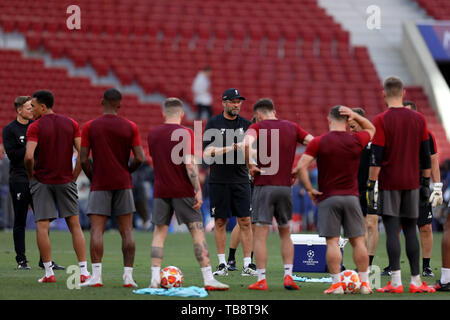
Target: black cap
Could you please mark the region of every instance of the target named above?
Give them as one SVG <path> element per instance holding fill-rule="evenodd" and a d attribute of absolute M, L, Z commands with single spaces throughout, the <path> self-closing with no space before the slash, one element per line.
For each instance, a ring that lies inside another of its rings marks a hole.
<path fill-rule="evenodd" d="M 225 90 L 222 96 L 222 100 L 231 100 L 238 99 L 245 100 L 245 97 L 241 96 L 239 91 L 238 90 L 234 88 L 230 88 L 230 89 Z"/>

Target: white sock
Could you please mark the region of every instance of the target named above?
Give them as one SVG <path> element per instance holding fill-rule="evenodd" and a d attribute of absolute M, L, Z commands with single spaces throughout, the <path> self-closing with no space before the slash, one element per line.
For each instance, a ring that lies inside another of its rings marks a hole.
<path fill-rule="evenodd" d="M 204 283 L 207 283 L 209 281 L 214 280 L 214 278 L 212 272 L 211 266 L 209 266 L 201 268 L 202 275 L 203 277 Z"/>
<path fill-rule="evenodd" d="M 257 269 L 258 281 L 260 281 L 266 279 L 266 269 Z"/>
<path fill-rule="evenodd" d="M 285 264 L 284 267 L 284 276 L 288 275 L 291 276 L 292 276 L 293 264 Z"/>
<path fill-rule="evenodd" d="M 367 282 L 368 284 L 369 280 L 369 271 L 365 271 L 367 272 L 359 272 L 359 275 L 361 282 Z"/>
<path fill-rule="evenodd" d="M 248 266 L 251 262 L 251 257 L 245 257 L 243 258 L 244 264 L 244 268 L 248 267 Z"/>
<path fill-rule="evenodd" d="M 93 278 L 96 279 L 100 278 L 101 280 L 102 274 L 102 263 L 92 263 L 92 270 Z"/>
<path fill-rule="evenodd" d="M 81 275 L 88 276 L 89 274 L 89 272 L 87 268 L 87 261 L 82 261 L 80 262 L 79 263 L 80 271 Z"/>
<path fill-rule="evenodd" d="M 127 276 L 128 276 L 132 277 L 133 267 L 124 267 L 124 277 Z"/>
<path fill-rule="evenodd" d="M 397 287 L 401 285 L 402 285 L 401 274 L 401 270 L 395 270 L 397 271 L 392 271 L 391 278 L 391 284 L 393 287 Z"/>
<path fill-rule="evenodd" d="M 332 283 L 334 284 L 340 282 L 340 273 L 336 274 L 330 274 L 332 279 Z"/>
<path fill-rule="evenodd" d="M 441 278 L 440 280 L 441 284 L 446 284 L 450 282 L 450 268 L 441 268 Z"/>
<path fill-rule="evenodd" d="M 217 255 L 219 260 L 219 264 L 223 264 L 222 263 L 226 265 L 227 265 L 225 258 L 225 254 L 219 254 Z"/>
<path fill-rule="evenodd" d="M 161 268 L 159 267 L 151 267 L 151 272 L 152 280 L 151 280 L 152 282 L 157 281 L 155 282 L 160 283 L 161 275 L 160 276 Z"/>
<path fill-rule="evenodd" d="M 411 283 L 415 285 L 416 286 L 420 286 L 422 285 L 422 281 L 420 277 L 420 275 L 415 275 L 417 276 L 411 276 Z"/>
<path fill-rule="evenodd" d="M 45 270 L 45 275 L 46 277 L 50 277 L 50 276 L 54 275 L 53 269 L 52 266 L 52 261 L 48 261 L 50 262 L 43 262 L 43 263 Z"/>

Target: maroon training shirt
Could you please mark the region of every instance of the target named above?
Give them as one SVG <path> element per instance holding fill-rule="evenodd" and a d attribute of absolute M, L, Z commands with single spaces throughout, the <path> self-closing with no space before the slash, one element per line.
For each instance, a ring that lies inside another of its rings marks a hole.
<path fill-rule="evenodd" d="M 383 156 L 380 173 L 378 178 L 379 188 L 383 190 L 410 190 L 419 188 L 420 181 L 418 174 L 420 167 L 420 152 L 421 142 L 429 139 L 425 118 L 422 114 L 405 108 L 389 108 L 388 110 L 376 116 L 373 123 L 376 128 L 376 132 L 372 144 L 379 146 L 384 147 Z"/>
<path fill-rule="evenodd" d="M 78 123 L 72 119 L 62 115 L 53 113 L 43 116 L 28 126 L 27 133 L 27 141 L 34 141 L 38 143 L 35 153 L 35 176 L 38 181 L 45 184 L 64 184 L 73 181 L 73 168 L 72 163 L 74 140 L 76 137 L 80 137 L 80 131 Z"/>
<path fill-rule="evenodd" d="M 194 135 L 192 130 L 181 125 L 175 124 L 162 124 L 150 130 L 148 136 L 148 140 L 149 152 L 153 160 L 154 176 L 154 198 L 172 198 L 195 197 L 194 189 L 188 177 L 184 163 L 175 164 L 172 158 L 172 151 L 177 161 L 183 157 L 183 150 L 192 155 L 194 154 Z M 172 133 L 178 129 L 183 136 L 177 136 L 176 141 L 172 141 Z M 174 149 L 176 146 L 181 147 L 180 150 Z M 180 145 L 181 141 L 185 142 Z"/>
<path fill-rule="evenodd" d="M 89 121 L 83 126 L 81 146 L 92 149 L 93 163 L 93 169 L 91 187 L 91 191 L 102 190 L 109 190 L 132 189 L 132 181 L 128 165 L 132 148 L 141 145 L 140 135 L 137 127 L 135 123 L 125 118 L 115 115 L 105 114 L 93 120 Z"/>
<path fill-rule="evenodd" d="M 317 198 L 319 202 L 329 197 L 339 195 L 352 195 L 359 196 L 357 175 L 362 151 L 370 140 L 370 134 L 366 131 L 361 131 L 353 134 L 343 131 L 331 131 L 323 135 L 314 138 L 308 145 L 304 153 L 316 158 L 318 170 L 318 183 L 319 191 L 324 193 Z"/>
<path fill-rule="evenodd" d="M 297 124 L 291 121 L 274 119 L 275 120 L 265 120 L 251 125 L 249 128 L 256 131 L 256 137 L 258 140 L 258 150 L 257 167 L 263 169 L 274 165 L 272 164 L 262 164 L 258 153 L 261 151 L 261 143 L 260 134 L 261 130 L 266 130 L 267 151 L 263 149 L 263 155 L 273 158 L 272 161 L 277 161 L 272 155 L 271 136 L 271 130 L 278 130 L 279 139 L 278 144 L 279 151 L 278 153 L 278 172 L 273 175 L 256 175 L 254 181 L 254 185 L 292 186 L 293 181 L 291 173 L 296 150 L 297 143 L 303 143 L 304 139 L 309 133 L 307 132 Z M 247 134 L 251 134 L 251 131 L 247 131 Z"/>

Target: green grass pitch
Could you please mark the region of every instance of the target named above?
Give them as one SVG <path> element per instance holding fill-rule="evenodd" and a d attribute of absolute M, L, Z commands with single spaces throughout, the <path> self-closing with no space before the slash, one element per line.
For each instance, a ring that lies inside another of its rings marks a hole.
<path fill-rule="evenodd" d="M 177 300 L 189 299 L 163 296 L 143 295 L 132 294 L 132 289 L 122 287 L 123 265 L 120 234 L 115 231 L 105 232 L 104 239 L 103 277 L 104 288 L 85 288 L 68 290 L 66 282 L 69 276 L 65 271 L 55 271 L 57 283 L 51 284 L 41 284 L 36 281 L 45 273 L 37 266 L 39 257 L 34 230 L 27 230 L 26 240 L 27 254 L 32 269 L 27 271 L 23 270 L 16 270 L 12 231 L 0 232 L 0 300 L 16 299 L 23 300 Z M 247 290 L 248 285 L 256 281 L 256 277 L 242 277 L 240 271 L 230 272 L 227 277 L 218 277 L 219 280 L 230 285 L 230 290 L 223 292 L 210 292 L 208 297 L 199 300 L 233 300 L 237 301 L 252 300 L 378 300 L 409 300 L 413 299 L 450 300 L 450 293 L 418 294 L 409 294 L 408 289 L 410 280 L 409 271 L 409 264 L 404 251 L 404 242 L 402 238 L 402 254 L 401 263 L 405 294 L 384 294 L 376 293 L 368 296 L 354 295 L 331 296 L 322 294 L 330 283 L 300 283 L 300 291 L 287 291 L 282 287 L 283 269 L 280 251 L 280 242 L 277 233 L 269 233 L 268 248 L 269 258 L 267 268 L 268 291 L 262 292 Z M 164 254 L 163 266 L 175 265 L 183 271 L 185 279 L 184 286 L 203 286 L 199 265 L 194 257 L 191 236 L 187 233 L 172 233 L 167 236 Z M 136 244 L 136 255 L 133 275 L 140 288 L 148 287 L 150 280 L 150 249 L 152 238 L 152 232 L 134 232 Z M 77 263 L 69 232 L 51 231 L 52 257 L 58 263 L 67 267 Z M 441 258 L 441 233 L 435 233 L 431 264 L 436 277 L 432 279 L 423 279 L 431 284 L 440 278 Z M 380 235 L 380 239 L 374 263 L 382 268 L 388 264 L 384 235 Z M 213 270 L 217 264 L 217 257 L 213 234 L 208 232 L 207 237 Z M 344 251 L 344 264 L 348 270 L 354 268 L 351 246 L 347 244 Z M 240 247 L 236 254 L 238 269 L 242 268 L 242 251 Z M 294 273 L 299 276 L 323 277 L 328 274 L 309 273 Z M 381 277 L 381 285 L 385 286 L 390 277 Z M 89 249 L 89 232 L 85 233 L 87 246 Z M 227 255 L 228 255 L 229 233 L 227 239 Z M 91 268 L 88 250 L 89 270 Z"/>

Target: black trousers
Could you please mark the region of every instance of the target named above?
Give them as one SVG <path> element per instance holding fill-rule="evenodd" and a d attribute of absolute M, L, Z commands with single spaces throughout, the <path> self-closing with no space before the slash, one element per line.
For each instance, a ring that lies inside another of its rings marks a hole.
<path fill-rule="evenodd" d="M 32 201 L 32 197 L 30 193 L 29 184 L 28 182 L 10 182 L 9 186 L 14 210 L 14 217 L 13 236 L 14 244 L 16 255 L 16 260 L 18 263 L 22 261 L 26 260 L 25 249 L 25 230 L 28 210 L 29 206 L 33 206 Z"/>

